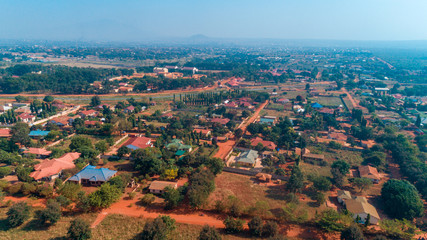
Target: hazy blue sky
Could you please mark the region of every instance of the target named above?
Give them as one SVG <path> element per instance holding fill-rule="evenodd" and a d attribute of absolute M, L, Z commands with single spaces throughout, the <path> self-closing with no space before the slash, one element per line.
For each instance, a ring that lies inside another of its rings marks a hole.
<path fill-rule="evenodd" d="M 202 34 L 210 37 L 231 38 L 263 38 L 308 39 L 367 40 L 427 40 L 427 0 L 259 0 L 113 0 L 0 0 L 0 38 L 16 39 L 93 40 L 127 40 L 131 41 L 162 37 L 187 37 L 197 34 Z"/>

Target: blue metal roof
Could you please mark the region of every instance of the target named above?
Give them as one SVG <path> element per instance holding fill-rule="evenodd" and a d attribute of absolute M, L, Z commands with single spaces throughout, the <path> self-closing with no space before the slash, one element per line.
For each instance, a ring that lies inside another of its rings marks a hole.
<path fill-rule="evenodd" d="M 117 173 L 117 171 L 106 169 L 108 168 L 98 168 L 98 170 L 95 166 L 89 165 L 87 167 L 83 169 L 78 173 L 70 178 L 69 180 L 72 181 L 79 181 L 82 179 L 88 179 L 91 181 L 101 181 L 105 182 L 109 180 L 111 177 Z"/>
<path fill-rule="evenodd" d="M 50 131 L 34 130 L 36 131 L 30 131 L 29 136 L 47 136 Z"/>
<path fill-rule="evenodd" d="M 316 102 L 317 103 L 314 103 L 310 106 L 313 108 L 322 108 L 324 107 L 320 104 Z"/>

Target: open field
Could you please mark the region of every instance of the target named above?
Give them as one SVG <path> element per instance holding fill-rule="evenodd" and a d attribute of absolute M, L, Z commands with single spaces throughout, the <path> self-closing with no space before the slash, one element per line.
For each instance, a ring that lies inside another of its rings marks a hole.
<path fill-rule="evenodd" d="M 340 98 L 338 97 L 314 97 L 312 100 L 312 102 L 317 102 L 322 105 L 328 107 L 339 107 L 337 106 L 342 105 L 342 102 Z"/>

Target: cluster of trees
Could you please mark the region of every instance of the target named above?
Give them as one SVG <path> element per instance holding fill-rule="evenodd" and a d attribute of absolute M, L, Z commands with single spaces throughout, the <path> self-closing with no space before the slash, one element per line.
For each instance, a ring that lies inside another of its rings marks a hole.
<path fill-rule="evenodd" d="M 265 124 L 256 123 L 252 123 L 248 125 L 247 130 L 253 135 L 261 134 L 266 138 L 264 139 L 272 141 L 280 147 L 284 147 L 285 149 L 289 149 L 295 146 L 295 141 L 300 137 L 293 129 L 292 124 L 288 117 L 284 118 L 279 118 L 279 120 L 275 126 L 270 127 Z"/>
<path fill-rule="evenodd" d="M 35 73 L 32 64 L 27 67 L 17 65 L 11 69 L 10 75 L 6 74 L 7 75 L 0 79 L 0 87 L 4 93 L 36 92 L 50 92 L 66 94 L 76 94 L 87 93 L 90 89 L 90 84 L 96 81 L 106 80 L 107 77 L 111 77 L 118 72 L 110 69 L 84 68 L 60 66 L 38 66 L 37 70 L 42 72 L 41 74 Z M 18 73 L 19 78 L 11 77 L 12 73 Z M 17 68 L 23 68 L 18 71 Z"/>
<path fill-rule="evenodd" d="M 156 78 L 148 76 L 144 76 L 143 78 L 134 79 L 136 82 L 134 89 L 134 91 L 142 92 L 150 89 L 153 91 L 159 91 L 179 89 L 184 88 L 191 87 L 195 88 L 200 87 L 211 85 L 214 83 L 214 79 L 205 77 L 200 78 L 202 79 L 186 78 L 179 78 L 175 79 L 167 78 L 160 76 Z"/>
<path fill-rule="evenodd" d="M 377 137 L 376 141 L 382 143 L 385 149 L 391 152 L 392 157 L 394 162 L 398 163 L 400 165 L 401 173 L 406 176 L 408 181 L 414 184 L 423 197 L 426 198 L 427 196 L 427 166 L 423 159 L 423 154 L 419 150 L 417 146 L 412 143 L 404 136 L 399 134 L 397 136 L 393 133 L 387 133 Z"/>
<path fill-rule="evenodd" d="M 36 211 L 34 214 L 36 218 L 36 220 L 40 227 L 50 226 L 56 224 L 60 219 L 62 215 L 62 206 L 59 202 L 55 201 L 48 201 L 45 209 Z M 7 216 L 7 222 L 12 229 L 21 225 L 26 221 L 30 219 L 33 211 L 32 207 L 25 202 L 17 202 L 9 208 L 6 214 Z M 85 221 L 80 218 L 77 218 L 72 221 L 67 233 L 68 239 L 77 240 L 85 240 L 91 238 L 91 230 L 89 224 Z"/>
<path fill-rule="evenodd" d="M 13 109 L 11 109 L 0 115 L 0 123 L 8 124 L 12 124 L 18 122 L 19 120 L 16 113 L 15 113 Z"/>

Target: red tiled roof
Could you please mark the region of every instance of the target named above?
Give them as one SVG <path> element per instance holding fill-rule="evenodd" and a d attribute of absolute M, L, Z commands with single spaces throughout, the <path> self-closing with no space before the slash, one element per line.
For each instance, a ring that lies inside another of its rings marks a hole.
<path fill-rule="evenodd" d="M 123 145 L 125 146 L 132 145 L 136 147 L 144 149 L 144 148 L 151 147 L 151 139 L 146 137 L 132 137 Z"/>
<path fill-rule="evenodd" d="M 10 131 L 12 130 L 4 128 L 0 128 L 0 137 L 9 137 L 11 136 Z"/>
<path fill-rule="evenodd" d="M 81 111 L 80 113 L 85 115 L 88 116 L 86 115 L 91 115 L 97 113 L 97 111 L 91 109 L 92 110 Z"/>
<path fill-rule="evenodd" d="M 380 176 L 376 168 L 366 165 L 368 166 L 359 166 L 359 171 L 360 177 L 363 177 L 373 179 L 380 180 Z"/>
<path fill-rule="evenodd" d="M 67 153 L 61 157 L 56 159 L 52 159 L 50 160 L 48 159 L 34 166 L 35 171 L 30 174 L 30 177 L 32 177 L 36 180 L 38 180 L 55 175 L 59 173 L 63 170 L 66 169 L 70 169 L 75 167 L 75 164 L 72 162 L 80 157 L 80 153 L 72 152 L 74 153 Z"/>
<path fill-rule="evenodd" d="M 219 123 L 224 125 L 228 123 L 230 120 L 231 119 L 225 118 L 212 118 L 210 121 L 213 123 Z"/>
<path fill-rule="evenodd" d="M 21 114 L 17 116 L 22 119 L 31 119 L 35 117 L 36 116 L 34 116 L 30 114 L 24 113 Z"/>
<path fill-rule="evenodd" d="M 274 150 L 277 146 L 274 142 L 270 141 L 263 140 L 262 138 L 256 137 L 255 139 L 251 139 L 251 146 L 255 147 L 256 146 L 260 143 L 265 147 L 269 149 Z"/>
<path fill-rule="evenodd" d="M 38 155 L 46 155 L 46 156 L 51 154 L 51 151 L 47 151 L 46 149 L 40 148 L 28 148 L 28 150 L 25 150 L 24 153 L 26 153 Z"/>
<path fill-rule="evenodd" d="M 102 124 L 102 122 L 98 121 L 85 121 L 84 124 L 86 125 L 90 125 L 91 126 L 95 125 L 99 123 L 100 124 Z"/>

